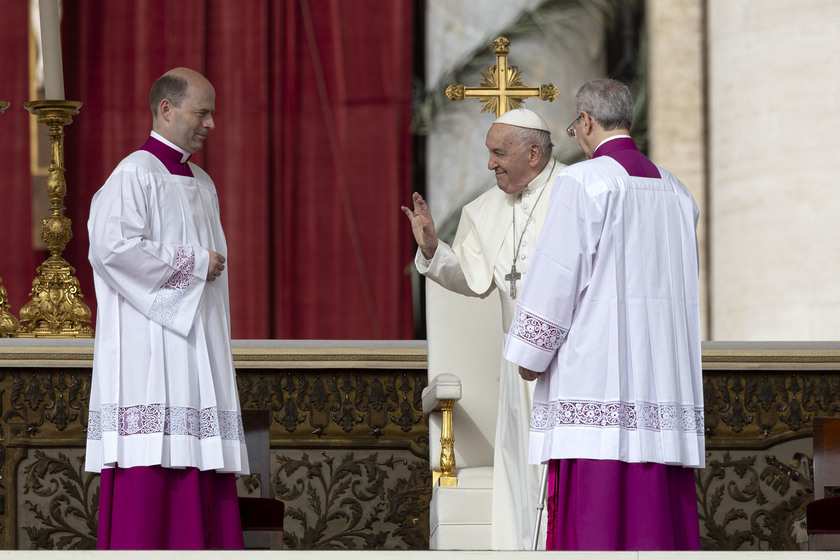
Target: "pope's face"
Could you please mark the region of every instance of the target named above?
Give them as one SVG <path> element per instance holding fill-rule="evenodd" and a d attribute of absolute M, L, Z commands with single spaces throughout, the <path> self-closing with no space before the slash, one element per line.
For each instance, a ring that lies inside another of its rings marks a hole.
<path fill-rule="evenodd" d="M 495 173 L 497 185 L 502 191 L 508 194 L 514 194 L 523 190 L 536 175 L 529 162 L 529 146 L 515 140 L 517 127 L 505 124 L 493 124 L 488 132 L 486 139 L 486 145 L 489 152 L 488 168 Z"/>
<path fill-rule="evenodd" d="M 204 141 L 211 130 L 215 128 L 213 117 L 215 110 L 215 93 L 213 87 L 207 82 L 201 82 L 191 81 L 185 98 L 182 102 L 180 107 L 172 107 L 170 123 L 170 135 L 168 139 L 189 153 L 193 153 L 202 148 Z"/>

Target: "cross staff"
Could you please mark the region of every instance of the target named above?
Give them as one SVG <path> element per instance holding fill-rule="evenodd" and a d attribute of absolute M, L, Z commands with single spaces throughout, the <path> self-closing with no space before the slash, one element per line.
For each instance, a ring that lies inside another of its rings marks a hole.
<path fill-rule="evenodd" d="M 520 108 L 525 98 L 532 97 L 538 97 L 543 100 L 553 101 L 560 91 L 552 84 L 544 84 L 539 87 L 528 87 L 523 84 L 520 72 L 516 66 L 507 66 L 510 42 L 504 37 L 498 37 L 493 43 L 493 50 L 496 57 L 496 65 L 488 67 L 486 72 L 482 72 L 483 80 L 478 87 L 468 87 L 457 84 L 451 84 L 446 90 L 446 95 L 453 101 L 459 101 L 468 97 L 473 98 L 478 98 L 483 104 L 482 112 L 495 112 L 497 117 L 512 109 Z"/>

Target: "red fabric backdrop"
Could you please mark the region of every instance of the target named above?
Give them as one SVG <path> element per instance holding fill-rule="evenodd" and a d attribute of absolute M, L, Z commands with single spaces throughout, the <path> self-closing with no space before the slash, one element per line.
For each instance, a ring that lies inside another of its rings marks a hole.
<path fill-rule="evenodd" d="M 28 3 L 11 0 L 3 0 L 0 7 L 0 53 L 4 53 L 0 59 L 0 100 L 10 102 L 10 106 L 0 118 L 0 277 L 9 294 L 12 313 L 17 316 L 21 306 L 27 302 L 36 268 L 43 260 L 31 250 L 30 187 L 29 114 L 23 107 L 23 103 L 29 100 L 28 85 Z"/>
<path fill-rule="evenodd" d="M 399 339 L 412 337 L 411 287 L 403 271 L 412 258 L 412 240 L 398 206 L 409 199 L 411 168 L 410 118 L 413 30 L 411 0 L 237 0 L 146 0 L 140 1 L 76 0 L 66 3 L 62 24 L 66 97 L 84 103 L 74 123 L 65 128 L 65 163 L 68 187 L 67 214 L 73 221 L 75 236 L 64 255 L 77 270 L 86 303 L 95 308 L 92 275 L 87 260 L 86 223 L 90 200 L 119 160 L 144 142 L 152 126 L 147 94 L 152 81 L 169 68 L 186 65 L 205 74 L 216 88 L 216 129 L 193 160 L 207 170 L 216 183 L 228 241 L 233 338 Z M 25 92 L 0 119 L 0 147 L 4 164 L 17 170 L 3 176 L 0 191 L 4 208 L 25 208 L 12 224 L 3 210 L 1 275 L 19 311 L 21 289 L 29 290 L 34 268 L 22 280 L 16 269 L 32 260 L 28 239 L 28 152 L 22 106 Z M 2 0 L 3 83 L 22 91 L 26 88 L 25 19 L 25 2 Z"/>

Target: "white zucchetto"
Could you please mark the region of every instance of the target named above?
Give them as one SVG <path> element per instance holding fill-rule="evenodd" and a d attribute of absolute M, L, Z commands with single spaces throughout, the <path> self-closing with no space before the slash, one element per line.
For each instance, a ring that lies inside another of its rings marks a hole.
<path fill-rule="evenodd" d="M 506 112 L 497 118 L 493 124 L 506 124 L 524 128 L 542 130 L 550 133 L 548 126 L 544 119 L 534 112 L 530 110 L 522 108 L 518 108 Z"/>

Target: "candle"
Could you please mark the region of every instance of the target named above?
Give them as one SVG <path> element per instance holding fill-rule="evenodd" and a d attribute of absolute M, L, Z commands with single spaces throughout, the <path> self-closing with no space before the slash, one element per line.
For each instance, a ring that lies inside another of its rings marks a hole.
<path fill-rule="evenodd" d="M 64 100 L 64 87 L 62 61 L 59 10 L 59 0 L 39 0 L 41 35 L 41 41 L 45 83 L 45 97 L 49 100 Z"/>

